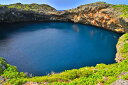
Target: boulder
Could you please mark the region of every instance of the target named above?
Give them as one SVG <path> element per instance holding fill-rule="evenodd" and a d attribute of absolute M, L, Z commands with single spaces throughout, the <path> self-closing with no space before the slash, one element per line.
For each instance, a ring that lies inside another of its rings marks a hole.
<path fill-rule="evenodd" d="M 6 69 L 7 63 L 5 59 L 4 58 L 0 57 L 0 72 L 1 74 L 3 70 L 4 71 Z"/>
<path fill-rule="evenodd" d="M 128 80 L 118 79 L 120 80 L 117 80 L 110 85 L 128 85 Z"/>

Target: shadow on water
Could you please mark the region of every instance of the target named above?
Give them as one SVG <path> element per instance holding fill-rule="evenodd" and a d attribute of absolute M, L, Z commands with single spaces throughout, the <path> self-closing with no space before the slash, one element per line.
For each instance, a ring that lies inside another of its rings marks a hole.
<path fill-rule="evenodd" d="M 13 65 L 17 66 L 19 71 L 28 72 L 33 74 L 37 76 L 40 75 L 45 75 L 53 71 L 54 72 L 60 72 L 66 70 L 78 68 L 86 66 L 94 66 L 99 63 L 101 63 L 110 64 L 116 62 L 114 61 L 116 50 L 116 44 L 121 34 L 119 34 L 96 27 L 85 25 L 72 23 L 60 22 L 41 22 L 35 23 L 26 23 L 8 24 L 4 24 L 0 25 L 0 56 L 6 58 L 9 63 Z"/>

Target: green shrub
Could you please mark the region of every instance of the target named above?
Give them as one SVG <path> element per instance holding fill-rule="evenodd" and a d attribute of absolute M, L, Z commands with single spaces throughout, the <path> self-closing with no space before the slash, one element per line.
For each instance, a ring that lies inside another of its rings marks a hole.
<path fill-rule="evenodd" d="M 6 65 L 7 68 L 2 72 L 1 76 L 3 76 L 8 79 L 6 83 L 4 84 L 9 85 L 9 84 L 16 85 L 21 85 L 25 83 L 25 82 L 29 82 L 29 81 L 33 82 L 42 83 L 48 83 L 50 85 L 97 85 L 98 83 L 101 84 L 105 85 L 109 85 L 113 82 L 119 79 L 120 79 L 120 77 L 117 77 L 123 72 L 128 72 L 128 59 L 125 60 L 119 63 L 109 64 L 108 65 L 104 64 L 98 64 L 94 67 L 84 67 L 79 69 L 67 70 L 61 73 L 48 75 L 49 76 L 42 76 L 38 77 L 38 76 L 30 78 L 26 76 L 23 72 L 18 72 L 17 68 L 8 64 L 6 62 L 3 58 L 0 58 L 0 63 L 6 63 Z M 119 40 L 119 42 L 118 44 L 122 42 L 122 41 L 124 42 L 122 51 L 120 51 L 124 54 L 127 54 L 128 52 L 128 45 L 126 41 L 128 40 L 128 34 L 124 34 Z M 127 75 L 123 75 L 121 78 L 124 79 L 128 80 L 128 73 Z"/>
<path fill-rule="evenodd" d="M 114 8 L 118 11 L 122 12 L 123 14 L 120 16 L 123 17 L 128 18 L 128 5 L 114 5 L 113 8 Z"/>

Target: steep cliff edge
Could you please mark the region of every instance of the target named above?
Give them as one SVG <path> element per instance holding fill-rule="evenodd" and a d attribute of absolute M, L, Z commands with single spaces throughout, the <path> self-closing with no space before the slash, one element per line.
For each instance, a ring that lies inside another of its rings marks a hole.
<path fill-rule="evenodd" d="M 117 10 L 121 8 L 119 8 L 114 5 L 108 4 L 104 2 L 96 2 L 98 3 L 94 3 L 80 6 L 74 9 L 67 10 L 63 11 L 57 11 L 53 8 L 49 6 L 46 9 L 46 6 L 40 5 L 43 7 L 38 6 L 37 4 L 33 5 L 27 5 L 26 8 L 21 4 L 15 5 L 15 4 L 7 6 L 1 6 L 0 11 L 0 23 L 12 23 L 17 22 L 34 21 L 71 21 L 77 23 L 87 24 L 96 26 L 100 27 L 117 32 L 122 32 L 120 33 L 128 32 L 128 18 L 126 17 L 122 17 L 121 15 L 125 13 L 122 13 L 124 12 Z M 36 6 L 36 5 L 39 7 L 32 8 L 32 6 Z"/>
<path fill-rule="evenodd" d="M 84 67 L 79 69 L 75 69 L 62 72 L 63 73 L 52 74 L 47 76 L 33 77 L 28 77 L 25 73 L 21 72 L 18 72 L 17 68 L 14 66 L 10 65 L 2 58 L 0 58 L 0 84 L 11 85 L 108 85 L 112 84 L 113 85 L 117 85 L 128 84 L 128 57 L 127 59 L 128 53 L 128 34 L 124 34 L 119 40 L 117 45 L 117 49 L 116 60 L 118 63 L 111 64 L 107 65 L 103 64 L 98 64 L 94 67 Z M 110 30 L 118 32 L 128 32 L 127 28 L 128 28 L 127 10 L 123 11 L 119 8 L 113 5 L 108 4 L 99 2 L 98 3 L 94 3 L 86 5 L 84 5 L 74 9 L 62 11 L 50 10 L 46 9 L 42 11 L 24 9 L 24 8 L 19 9 L 11 7 L 2 6 L 0 9 L 0 23 L 13 23 L 17 22 L 36 21 L 72 21 L 78 23 L 87 24 L 96 26 L 104 28 Z"/>
<path fill-rule="evenodd" d="M 115 60 L 118 62 L 122 62 L 123 60 L 128 59 L 128 34 L 123 34 L 125 35 L 121 36 L 117 44 L 116 49 L 117 47 L 117 52 Z"/>
<path fill-rule="evenodd" d="M 122 17 L 120 16 L 124 13 L 121 13 L 123 12 L 116 10 L 121 8 L 116 8 L 114 5 L 108 4 L 104 2 L 96 2 L 98 3 L 94 3 L 86 5 L 81 6 L 75 9 L 69 10 L 69 12 L 73 13 L 77 13 L 73 16 L 72 20 L 75 22 L 79 22 L 84 24 L 88 24 L 104 28 L 110 30 L 118 32 L 128 32 L 127 27 L 128 29 L 128 23 L 127 18 Z"/>

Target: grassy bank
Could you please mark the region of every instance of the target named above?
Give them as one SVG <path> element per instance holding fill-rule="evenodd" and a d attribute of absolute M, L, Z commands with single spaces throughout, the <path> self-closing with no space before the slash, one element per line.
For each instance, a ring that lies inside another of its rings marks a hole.
<path fill-rule="evenodd" d="M 120 75 L 123 73 L 128 72 L 128 60 L 127 56 L 128 52 L 128 41 L 127 43 L 128 38 L 128 34 L 124 34 L 119 40 L 118 44 L 117 45 L 121 44 L 122 48 L 120 52 L 123 54 L 126 59 L 123 61 L 119 63 L 111 64 L 107 65 L 103 64 L 98 64 L 94 67 L 85 67 L 78 69 L 68 70 L 61 73 L 56 74 L 52 74 L 48 76 L 33 77 L 31 78 L 27 77 L 23 72 L 18 72 L 16 67 L 14 66 L 12 66 L 5 62 L 6 61 L 2 58 L 0 58 L 0 64 L 4 64 L 6 67 L 6 69 L 4 70 L 0 69 L 0 76 L 4 76 L 5 80 L 6 78 L 6 83 L 3 84 L 8 85 L 22 85 L 23 83 L 30 82 L 36 82 L 40 84 L 58 85 L 97 85 L 98 83 L 101 84 L 105 85 L 109 85 L 113 82 L 119 79 L 123 79 L 127 80 L 128 79 L 128 75 Z M 122 43 L 124 44 L 122 45 L 121 43 Z M 126 43 L 123 43 L 124 42 Z"/>
<path fill-rule="evenodd" d="M 128 5 L 114 5 L 113 8 L 115 8 L 116 11 L 122 12 L 123 13 L 119 16 L 126 18 L 128 18 Z"/>
<path fill-rule="evenodd" d="M 0 5 L 0 7 L 14 8 L 16 9 L 30 11 L 34 11 L 38 12 L 47 11 L 52 11 L 56 10 L 56 9 L 48 5 L 44 4 L 37 4 L 35 3 L 31 4 L 27 4 L 15 3 L 17 4 L 4 5 Z"/>

